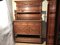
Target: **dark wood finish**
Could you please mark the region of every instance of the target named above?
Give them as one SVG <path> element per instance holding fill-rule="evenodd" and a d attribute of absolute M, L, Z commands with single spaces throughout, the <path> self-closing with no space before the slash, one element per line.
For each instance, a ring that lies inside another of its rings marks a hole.
<path fill-rule="evenodd" d="M 17 14 L 15 15 L 16 19 L 17 20 L 41 20 L 41 14 Z"/>
<path fill-rule="evenodd" d="M 47 26 L 48 30 L 47 28 L 47 45 L 54 45 L 54 36 L 55 26 L 55 22 L 56 10 L 56 0 L 47 0 L 49 1 L 48 8 L 48 18 L 47 16 L 48 20 L 47 24 L 48 22 Z"/>
<path fill-rule="evenodd" d="M 56 16 L 57 14 L 56 19 L 56 27 L 55 30 L 56 28 L 55 35 L 55 45 L 60 45 L 60 0 L 57 0 L 57 11 Z"/>

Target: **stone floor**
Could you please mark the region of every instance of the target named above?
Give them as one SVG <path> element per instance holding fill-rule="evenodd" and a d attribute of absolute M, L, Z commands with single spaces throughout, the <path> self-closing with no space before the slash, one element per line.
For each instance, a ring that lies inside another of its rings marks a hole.
<path fill-rule="evenodd" d="M 24 43 L 16 43 L 16 45 L 46 45 L 46 42 L 42 43 L 44 44 L 36 44 Z"/>

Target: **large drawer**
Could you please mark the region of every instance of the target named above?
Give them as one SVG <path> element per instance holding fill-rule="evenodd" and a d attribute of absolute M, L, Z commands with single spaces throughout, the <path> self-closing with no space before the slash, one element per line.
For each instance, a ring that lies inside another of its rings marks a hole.
<path fill-rule="evenodd" d="M 14 30 L 15 34 L 19 34 L 32 35 L 40 35 L 41 33 L 41 22 L 39 21 L 14 21 Z"/>
<path fill-rule="evenodd" d="M 41 6 L 43 4 L 39 1 L 16 1 L 16 5 L 17 7 L 21 7 L 30 6 L 28 7 L 33 6 Z"/>
<path fill-rule="evenodd" d="M 31 7 L 25 6 L 27 7 L 17 7 L 17 11 L 22 12 L 41 12 L 42 9 L 41 6 L 37 7 Z"/>
<path fill-rule="evenodd" d="M 40 14 L 16 14 L 15 16 L 16 20 L 41 20 L 41 16 L 43 15 Z"/>

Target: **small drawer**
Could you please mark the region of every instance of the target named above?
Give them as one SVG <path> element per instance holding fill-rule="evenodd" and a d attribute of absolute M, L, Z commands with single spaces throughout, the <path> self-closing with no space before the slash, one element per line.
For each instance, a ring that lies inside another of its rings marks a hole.
<path fill-rule="evenodd" d="M 39 21 L 14 21 L 13 26 L 14 24 L 13 28 L 14 26 L 14 32 L 17 34 L 21 34 L 34 35 L 40 35 L 41 33 L 41 22 Z"/>
<path fill-rule="evenodd" d="M 30 7 L 26 6 L 28 7 L 17 7 L 17 9 L 16 10 L 20 12 L 41 12 L 42 8 L 41 6 L 37 7 Z"/>
<path fill-rule="evenodd" d="M 16 20 L 41 20 L 41 16 L 43 15 L 40 14 L 16 14 L 15 16 Z"/>
<path fill-rule="evenodd" d="M 41 6 L 42 5 L 41 1 L 16 1 L 16 6 L 19 7 L 31 6 Z"/>

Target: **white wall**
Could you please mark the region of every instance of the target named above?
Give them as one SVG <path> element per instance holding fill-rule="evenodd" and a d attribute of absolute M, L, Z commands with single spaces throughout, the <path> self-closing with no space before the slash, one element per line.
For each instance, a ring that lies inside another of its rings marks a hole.
<path fill-rule="evenodd" d="M 2 0 L 4 1 L 0 1 L 0 27 L 3 28 L 7 27 L 7 24 L 8 26 L 11 22 L 11 18 L 10 15 L 12 15 L 11 11 L 12 12 L 11 10 L 11 6 L 10 8 L 11 4 L 8 9 L 8 6 L 9 2 L 7 5 L 6 1 L 8 0 Z"/>

